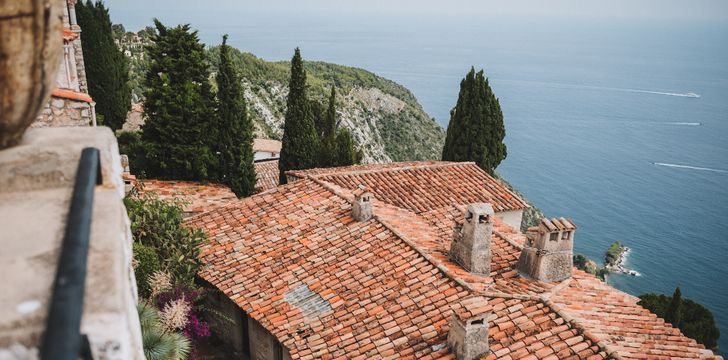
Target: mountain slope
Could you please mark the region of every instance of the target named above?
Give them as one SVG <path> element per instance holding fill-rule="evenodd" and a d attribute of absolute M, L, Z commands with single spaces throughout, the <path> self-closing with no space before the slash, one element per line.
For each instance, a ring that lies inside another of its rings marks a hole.
<path fill-rule="evenodd" d="M 401 85 L 362 69 L 322 62 L 304 62 L 310 97 L 324 103 L 330 85 L 335 85 L 339 94 L 337 101 L 339 125 L 349 129 L 365 155 L 364 162 L 379 162 L 432 159 L 439 159 L 445 131 L 431 118 L 424 111 L 410 91 Z M 242 76 L 250 114 L 255 121 L 257 134 L 276 139 L 281 139 L 284 119 L 288 80 L 290 75 L 289 62 L 269 62 L 258 58 L 251 54 L 234 50 L 233 56 Z M 213 46 L 208 52 L 210 63 L 217 64 L 218 48 Z"/>

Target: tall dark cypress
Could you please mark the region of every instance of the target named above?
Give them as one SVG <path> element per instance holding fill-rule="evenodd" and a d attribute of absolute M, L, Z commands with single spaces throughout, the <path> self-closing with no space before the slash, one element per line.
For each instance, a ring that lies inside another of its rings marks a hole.
<path fill-rule="evenodd" d="M 336 138 L 336 152 L 335 166 L 345 166 L 357 164 L 361 162 L 362 154 L 356 150 L 353 138 L 348 130 L 348 129 L 343 128 L 338 131 Z"/>
<path fill-rule="evenodd" d="M 503 116 L 498 99 L 495 96 L 482 70 L 476 73 L 473 67 L 461 82 L 459 96 L 456 106 L 451 112 L 451 118 L 448 126 L 445 144 L 442 155 L 443 160 L 452 161 L 473 161 L 484 170 L 492 174 L 495 169 L 507 155 L 506 145 L 502 142 L 505 136 L 505 127 L 503 121 Z"/>
<path fill-rule="evenodd" d="M 88 0 L 84 2 L 80 0 L 76 6 L 77 21 L 83 32 L 82 41 L 82 48 L 89 93 L 96 103 L 96 111 L 104 125 L 114 130 L 121 128 L 131 107 L 131 90 L 128 83 L 129 77 L 129 67 L 128 60 L 115 44 L 113 36 L 112 26 L 108 10 L 101 1 L 92 2 Z"/>
<path fill-rule="evenodd" d="M 319 141 L 309 102 L 306 95 L 306 73 L 303 67 L 300 51 L 297 47 L 291 62 L 291 75 L 288 94 L 281 154 L 279 161 L 280 181 L 281 185 L 286 183 L 285 171 L 291 170 L 312 168 L 316 166 L 319 152 Z"/>
<path fill-rule="evenodd" d="M 677 287 L 673 294 L 672 298 L 666 310 L 665 315 L 665 321 L 670 323 L 676 327 L 680 327 L 682 322 L 682 302 L 681 291 L 679 287 Z"/>
<path fill-rule="evenodd" d="M 219 136 L 215 146 L 220 154 L 220 169 L 221 181 L 229 185 L 238 197 L 248 196 L 253 193 L 256 181 L 256 177 L 253 162 L 253 125 L 247 115 L 247 110 L 240 79 L 230 56 L 230 47 L 226 44 L 228 36 L 224 34 L 222 44 L 220 48 L 219 69 L 217 76 L 218 91 L 217 96 L 218 100 Z"/>
<path fill-rule="evenodd" d="M 147 165 L 146 174 L 151 177 L 205 181 L 218 179 L 218 158 L 209 145 L 217 139 L 217 128 L 214 104 L 216 104 L 209 79 L 210 72 L 205 59 L 204 45 L 199 42 L 196 31 L 191 31 L 189 24 L 168 28 L 155 19 L 157 33 L 153 38 L 153 44 L 147 48 L 149 67 L 145 77 L 145 99 L 144 115 L 146 120 L 143 127 L 142 139 L 148 146 Z"/>
<path fill-rule="evenodd" d="M 328 107 L 325 114 L 323 115 L 319 131 L 321 138 L 321 149 L 320 162 L 319 166 L 324 167 L 331 167 L 337 165 L 337 151 L 336 106 L 336 93 L 335 88 L 332 84 L 330 93 Z"/>

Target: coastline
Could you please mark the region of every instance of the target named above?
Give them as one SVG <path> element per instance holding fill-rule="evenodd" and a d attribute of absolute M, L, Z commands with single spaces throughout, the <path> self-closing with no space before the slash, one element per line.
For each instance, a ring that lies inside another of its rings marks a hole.
<path fill-rule="evenodd" d="M 605 268 L 612 273 L 619 273 L 634 276 L 641 276 L 641 274 L 635 270 L 627 269 L 625 266 L 628 254 L 631 252 L 631 248 L 622 245 L 620 253 L 616 261 L 612 264 L 606 264 Z"/>

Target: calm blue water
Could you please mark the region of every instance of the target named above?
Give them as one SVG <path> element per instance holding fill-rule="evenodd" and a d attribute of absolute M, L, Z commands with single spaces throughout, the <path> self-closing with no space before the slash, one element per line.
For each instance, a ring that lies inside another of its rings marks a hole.
<path fill-rule="evenodd" d="M 509 156 L 498 170 L 549 216 L 571 216 L 579 226 L 575 250 L 599 260 L 610 243 L 618 239 L 633 249 L 627 266 L 640 272 L 642 277 L 612 276 L 612 284 L 635 295 L 647 292 L 670 293 L 679 285 L 684 295 L 708 306 L 717 318 L 722 332 L 721 349 L 728 348 L 728 139 L 728 25 L 720 24 L 516 19 L 386 18 L 305 16 L 305 21 L 279 14 L 252 14 L 233 10 L 220 13 L 179 9 L 151 14 L 111 0 L 111 17 L 133 29 L 148 23 L 152 14 L 169 23 L 191 22 L 207 44 L 218 44 L 222 33 L 229 33 L 231 44 L 269 60 L 289 59 L 295 46 L 301 46 L 303 57 L 361 67 L 399 82 L 412 90 L 427 111 L 445 126 L 458 92 L 459 82 L 471 65 L 485 69 L 505 113 Z M 699 99 L 676 95 L 690 92 L 701 95 Z M 663 166 L 654 163 L 681 165 L 689 167 Z"/>

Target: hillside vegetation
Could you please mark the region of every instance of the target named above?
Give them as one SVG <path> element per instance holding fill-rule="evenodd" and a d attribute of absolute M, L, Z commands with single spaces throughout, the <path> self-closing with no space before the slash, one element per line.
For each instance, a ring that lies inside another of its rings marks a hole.
<path fill-rule="evenodd" d="M 331 84 L 335 85 L 340 96 L 337 102 L 339 125 L 349 129 L 359 147 L 364 151 L 364 162 L 379 162 L 434 159 L 439 159 L 444 137 L 444 130 L 426 114 L 412 93 L 403 86 L 362 69 L 317 61 L 304 61 L 310 97 L 324 103 Z M 243 79 L 250 114 L 256 126 L 257 134 L 278 140 L 282 135 L 288 81 L 290 77 L 290 65 L 288 61 L 269 62 L 250 54 L 234 49 L 232 55 Z M 214 65 L 219 54 L 219 46 L 208 50 L 209 62 Z"/>

